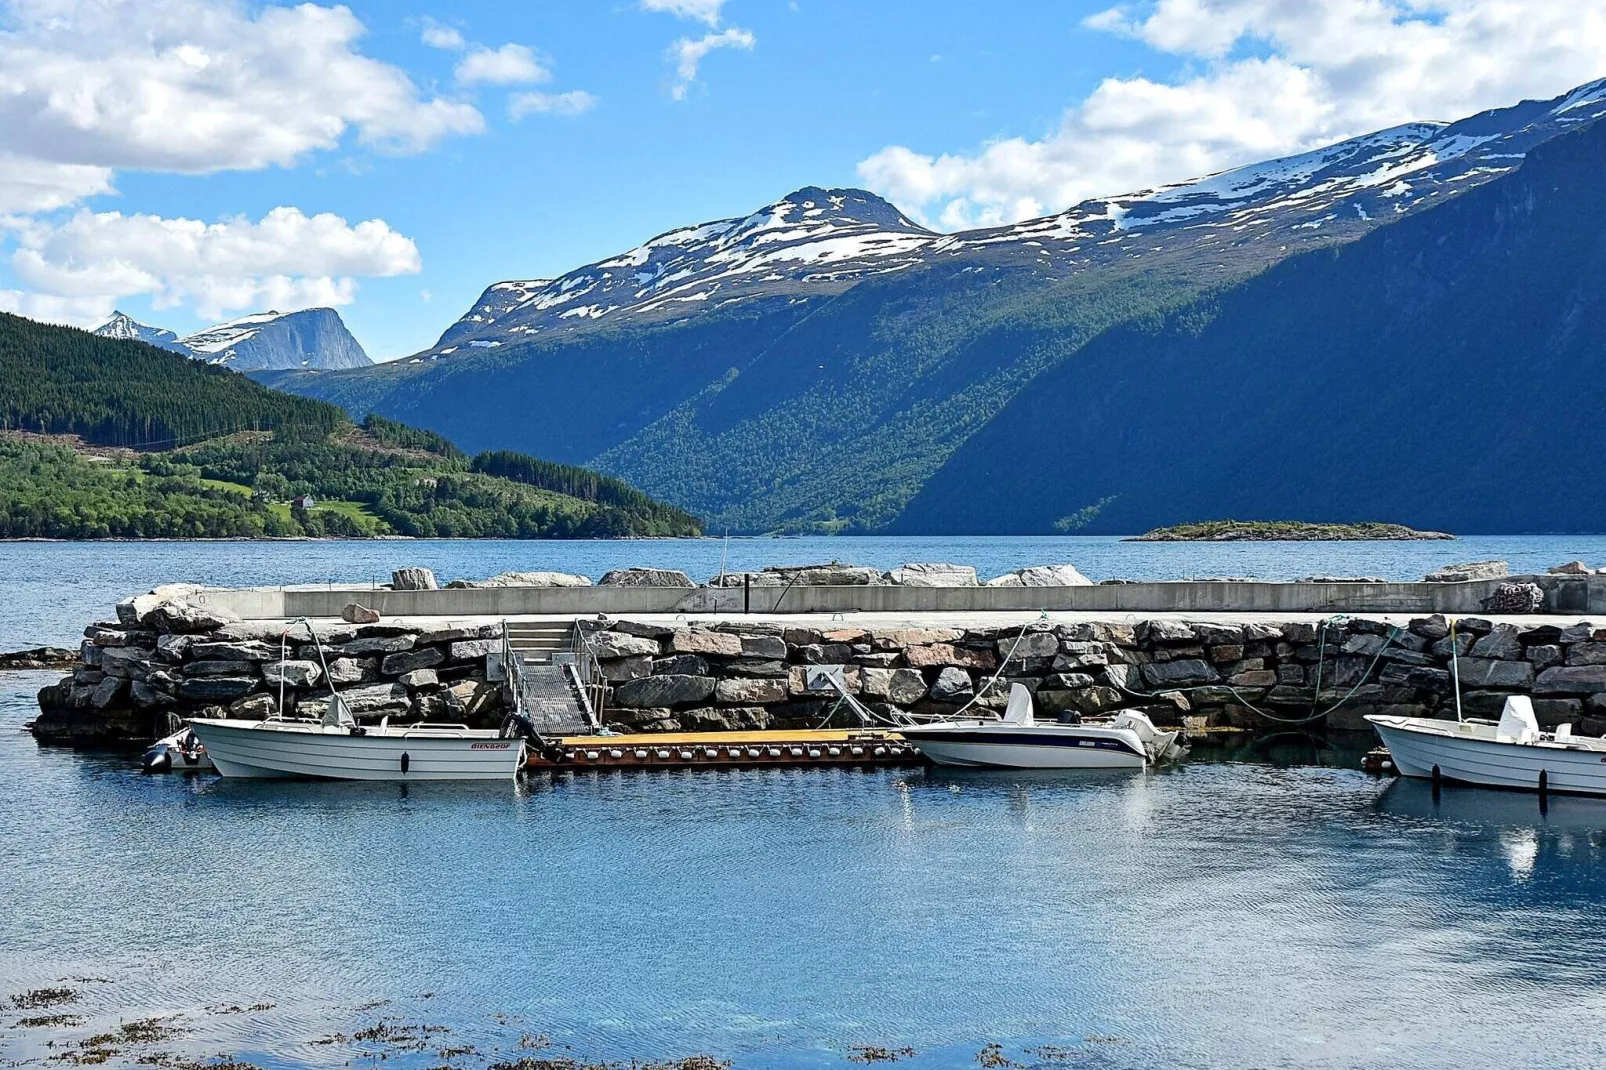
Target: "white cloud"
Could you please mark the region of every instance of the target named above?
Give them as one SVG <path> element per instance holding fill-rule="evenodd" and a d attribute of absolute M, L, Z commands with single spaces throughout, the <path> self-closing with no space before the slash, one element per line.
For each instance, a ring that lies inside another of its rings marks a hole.
<path fill-rule="evenodd" d="M 1057 128 L 1036 140 L 1018 137 L 996 140 L 973 152 L 932 155 L 893 145 L 860 162 L 860 177 L 905 208 L 952 228 L 1006 222 L 1061 209 L 1089 197 L 1131 191 L 1285 154 L 1417 119 L 1454 119 L 1528 98 L 1549 98 L 1606 72 L 1606 0 L 1535 3 L 1499 0 L 1160 0 L 1135 13 L 1116 7 L 1083 20 L 1085 28 L 1135 37 L 1157 51 L 1183 57 L 1188 65 L 1177 79 L 1110 78 L 1065 112 Z"/>
<path fill-rule="evenodd" d="M 432 19 L 424 19 L 421 42 L 429 47 L 449 51 L 460 51 L 466 47 L 466 42 L 461 32 L 453 27 L 442 24 Z"/>
<path fill-rule="evenodd" d="M 31 308 L 26 314 L 86 324 L 105 314 L 119 298 L 147 295 L 158 309 L 190 305 L 202 317 L 216 319 L 236 311 L 272 307 L 282 310 L 352 302 L 359 278 L 416 274 L 422 263 L 416 244 L 377 218 L 353 224 L 331 213 L 308 216 L 295 208 L 279 207 L 257 221 L 237 217 L 210 224 L 197 220 L 81 210 L 63 222 L 12 220 L 17 247 L 11 258 L 11 272 L 28 290 L 0 293 L 0 307 Z"/>
<path fill-rule="evenodd" d="M 685 98 L 691 84 L 696 80 L 701 62 L 711 51 L 723 48 L 750 50 L 756 45 L 756 37 L 746 30 L 733 27 L 719 32 L 712 32 L 700 38 L 680 38 L 670 46 L 669 55 L 675 64 L 676 76 L 670 92 L 673 99 L 680 100 Z"/>
<path fill-rule="evenodd" d="M 111 171 L 124 168 L 193 173 L 292 165 L 311 151 L 336 148 L 350 131 L 361 144 L 387 151 L 418 152 L 449 136 L 483 131 L 483 116 L 470 104 L 422 94 L 402 70 L 356 52 L 364 28 L 348 8 L 306 5 L 253 9 L 233 0 L 11 0 L 0 36 L 0 194 L 16 198 L 0 211 L 67 203 L 109 187 Z"/>
<path fill-rule="evenodd" d="M 705 22 L 712 27 L 717 27 L 721 21 L 723 5 L 727 0 L 641 0 L 641 5 L 644 10 L 669 13 L 679 17 Z"/>
<path fill-rule="evenodd" d="M 469 51 L 457 65 L 455 71 L 456 78 L 464 84 L 516 85 L 547 81 L 551 76 L 549 71 L 541 65 L 530 48 L 521 44 L 508 43 L 494 50 L 480 45 Z"/>
<path fill-rule="evenodd" d="M 516 122 L 530 114 L 548 114 L 567 117 L 577 116 L 593 108 L 599 102 L 597 97 L 583 90 L 574 90 L 561 93 L 527 92 L 515 94 L 509 100 L 509 117 Z"/>

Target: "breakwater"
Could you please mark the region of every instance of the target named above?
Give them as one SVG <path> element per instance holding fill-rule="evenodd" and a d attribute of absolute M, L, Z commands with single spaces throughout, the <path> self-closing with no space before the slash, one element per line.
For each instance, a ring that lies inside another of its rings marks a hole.
<path fill-rule="evenodd" d="M 1123 708 L 1142 709 L 1158 723 L 1255 727 L 1307 724 L 1363 730 L 1365 713 L 1451 717 L 1459 672 L 1462 710 L 1471 716 L 1497 713 L 1507 694 L 1532 694 L 1542 723 L 1574 722 L 1583 733 L 1606 733 L 1606 630 L 1584 621 L 1459 617 L 1435 614 L 1403 619 L 1380 615 L 1252 621 L 1164 616 L 1057 620 L 1051 615 L 982 623 L 939 611 L 892 623 L 771 615 L 710 619 L 573 617 L 567 623 L 584 631 L 603 678 L 601 721 L 626 732 L 652 732 L 815 728 L 830 714 L 836 696 L 811 685 L 811 668 L 835 668 L 843 685 L 868 705 L 947 714 L 967 705 L 999 710 L 1017 681 L 1035 693 L 1039 716 L 1107 714 Z M 193 589 L 176 588 L 120 603 L 118 619 L 89 626 L 74 673 L 42 690 L 35 735 L 53 742 L 148 740 L 174 716 L 267 716 L 284 699 L 285 713 L 320 714 L 333 683 L 359 719 L 417 717 L 491 727 L 509 710 L 510 697 L 498 678 L 501 620 L 383 619 L 370 624 L 320 623 L 321 659 L 306 625 L 238 617 Z"/>

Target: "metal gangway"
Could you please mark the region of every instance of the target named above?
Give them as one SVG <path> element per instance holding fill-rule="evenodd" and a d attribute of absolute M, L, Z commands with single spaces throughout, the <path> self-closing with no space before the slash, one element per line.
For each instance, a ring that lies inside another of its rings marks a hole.
<path fill-rule="evenodd" d="M 586 735 L 599 731 L 606 689 L 595 652 L 584 629 L 575 622 L 552 621 L 511 622 L 504 620 L 501 666 L 516 709 L 545 737 Z"/>

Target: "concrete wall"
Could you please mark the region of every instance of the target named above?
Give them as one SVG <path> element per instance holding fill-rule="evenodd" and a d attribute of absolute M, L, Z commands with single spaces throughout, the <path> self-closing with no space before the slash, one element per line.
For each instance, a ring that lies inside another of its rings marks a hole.
<path fill-rule="evenodd" d="M 204 594 L 205 604 L 225 608 L 245 618 L 338 617 L 346 605 L 356 601 L 386 615 L 438 617 L 694 613 L 810 613 L 831 612 L 932 613 L 1053 611 L 1091 611 L 1117 613 L 1237 612 L 1476 614 L 1501 580 L 1460 583 L 1299 583 L 1184 581 L 1054 588 L 923 588 L 895 586 L 752 588 L 745 603 L 742 588 L 497 588 L 394 592 L 367 588 L 314 588 L 215 590 Z M 1574 614 L 1606 611 L 1606 577 L 1523 577 L 1547 589 L 1545 611 Z"/>

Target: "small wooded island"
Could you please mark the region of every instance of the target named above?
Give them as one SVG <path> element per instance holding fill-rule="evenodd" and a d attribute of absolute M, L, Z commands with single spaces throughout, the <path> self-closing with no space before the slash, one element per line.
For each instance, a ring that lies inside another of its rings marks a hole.
<path fill-rule="evenodd" d="M 1385 523 L 1317 523 L 1286 521 L 1251 521 L 1219 520 L 1161 527 L 1122 541 L 1147 542 L 1211 541 L 1333 541 L 1393 540 L 1400 541 L 1452 540 L 1457 537 L 1448 533 L 1416 530 L 1402 525 Z"/>

